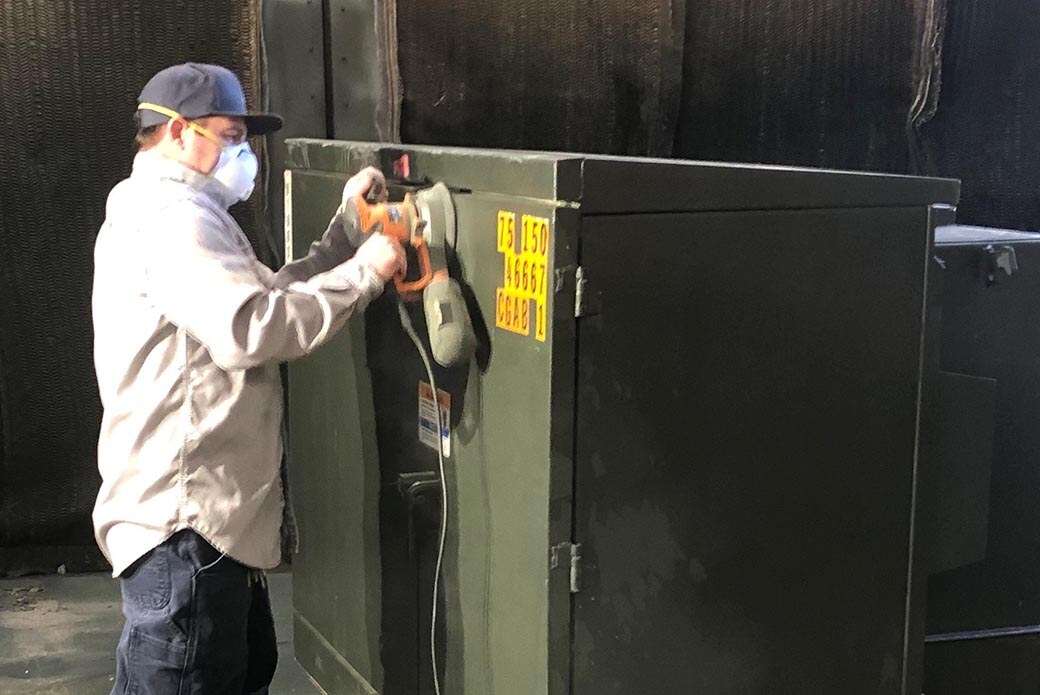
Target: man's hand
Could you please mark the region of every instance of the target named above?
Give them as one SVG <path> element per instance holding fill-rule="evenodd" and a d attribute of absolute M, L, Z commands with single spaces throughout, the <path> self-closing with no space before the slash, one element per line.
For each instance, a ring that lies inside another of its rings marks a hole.
<path fill-rule="evenodd" d="M 383 201 L 387 199 L 387 190 L 386 181 L 383 173 L 374 167 L 369 166 L 362 170 L 349 179 L 343 188 L 342 201 L 345 206 L 351 203 L 359 195 L 373 202 Z"/>
<path fill-rule="evenodd" d="M 344 186 L 341 204 L 326 233 L 330 243 L 334 248 L 341 249 L 341 259 L 345 260 L 359 247 L 365 239 L 359 224 L 359 211 L 357 203 L 357 196 L 371 200 L 386 200 L 387 190 L 385 178 L 379 170 L 373 167 L 367 167 L 350 178 Z M 347 248 L 343 248 L 342 240 L 347 242 Z"/>
<path fill-rule="evenodd" d="M 404 249 L 399 242 L 380 233 L 374 233 L 361 245 L 354 257 L 359 263 L 369 266 L 385 283 L 397 274 L 406 272 L 406 258 Z"/>

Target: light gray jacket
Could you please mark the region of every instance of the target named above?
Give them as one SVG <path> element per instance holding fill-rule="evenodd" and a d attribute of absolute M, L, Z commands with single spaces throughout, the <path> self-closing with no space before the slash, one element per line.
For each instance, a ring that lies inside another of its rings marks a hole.
<path fill-rule="evenodd" d="M 228 202 L 218 183 L 152 151 L 136 155 L 132 175 L 111 190 L 106 217 L 96 242 L 93 305 L 96 371 L 104 412 L 98 448 L 98 463 L 103 481 L 93 514 L 97 542 L 118 575 L 139 557 L 182 528 L 192 528 L 219 550 L 249 567 L 268 569 L 279 564 L 283 492 L 280 478 L 282 398 L 278 363 L 303 356 L 320 346 L 380 292 L 384 283 L 372 269 L 347 258 L 342 211 L 308 256 L 274 273 L 257 260 L 244 233 L 227 211 Z"/>

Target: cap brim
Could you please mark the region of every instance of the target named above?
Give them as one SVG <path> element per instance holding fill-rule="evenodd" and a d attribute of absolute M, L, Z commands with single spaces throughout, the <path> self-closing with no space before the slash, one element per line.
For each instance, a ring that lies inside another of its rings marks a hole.
<path fill-rule="evenodd" d="M 283 126 L 283 120 L 280 115 L 272 113 L 249 113 L 245 114 L 229 113 L 213 113 L 202 116 L 192 117 L 184 116 L 188 118 L 202 118 L 210 116 L 223 116 L 233 118 L 241 118 L 245 121 L 247 129 L 249 135 L 263 135 L 280 130 Z M 169 120 L 168 116 L 148 110 L 138 111 L 140 127 L 144 128 L 165 123 Z"/>
<path fill-rule="evenodd" d="M 283 120 L 280 115 L 272 113 L 251 113 L 243 114 L 221 113 L 208 114 L 208 116 L 223 116 L 233 118 L 241 118 L 245 121 L 247 129 L 249 135 L 265 135 L 280 130 L 283 126 Z"/>

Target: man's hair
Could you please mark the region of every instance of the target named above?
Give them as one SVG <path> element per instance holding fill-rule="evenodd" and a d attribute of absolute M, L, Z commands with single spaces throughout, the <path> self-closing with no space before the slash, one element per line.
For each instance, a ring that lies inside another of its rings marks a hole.
<path fill-rule="evenodd" d="M 137 151 L 146 151 L 157 145 L 162 140 L 165 123 L 145 127 L 141 127 L 141 123 L 139 114 L 135 113 L 134 120 L 136 127 L 135 144 Z"/>

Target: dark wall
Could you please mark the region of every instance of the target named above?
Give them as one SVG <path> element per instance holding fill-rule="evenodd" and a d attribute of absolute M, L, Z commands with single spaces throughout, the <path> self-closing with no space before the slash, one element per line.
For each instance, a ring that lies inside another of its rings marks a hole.
<path fill-rule="evenodd" d="M 1040 112 L 1040 58 L 1032 46 L 1040 18 L 1028 0 L 966 0 L 948 5 L 945 0 L 652 0 L 645 2 L 548 3 L 540 1 L 397 0 L 397 48 L 402 81 L 401 136 L 407 142 L 664 156 L 937 174 L 965 180 L 960 222 L 1036 229 L 1040 139 L 1032 134 Z M 249 99 L 257 104 L 260 73 L 256 0 L 156 3 L 143 0 L 6 0 L 0 10 L 0 572 L 15 549 L 42 546 L 92 546 L 89 513 L 98 482 L 94 449 L 100 413 L 91 360 L 90 293 L 93 243 L 109 188 L 129 172 L 134 98 L 147 78 L 161 67 L 188 59 L 224 63 L 244 76 Z M 283 21 L 269 26 L 281 45 L 320 54 Z M 252 220 L 257 204 L 239 215 Z"/>
<path fill-rule="evenodd" d="M 959 221 L 966 223 L 1030 230 L 1040 229 L 1040 53 L 1036 45 L 1040 30 L 1040 12 L 1031 0 L 959 0 L 950 3 L 943 53 L 942 83 L 936 117 L 922 128 L 932 171 L 964 179 Z"/>
<path fill-rule="evenodd" d="M 593 152 L 825 167 L 945 176 L 964 180 L 964 196 L 958 222 L 1035 230 L 1040 224 L 1040 139 L 1032 132 L 1040 122 L 1040 54 L 1033 46 L 1040 29 L 1040 15 L 1029 0 L 968 0 L 952 3 L 942 0 L 663 0 L 635 3 L 606 0 L 598 3 L 484 2 L 477 0 L 398 0 L 399 59 L 403 88 L 401 132 L 405 142 Z"/>
<path fill-rule="evenodd" d="M 925 17 L 934 0 L 882 0 L 867 2 L 840 0 L 701 0 L 688 3 L 685 41 L 682 108 L 675 149 L 677 157 L 901 172 L 910 169 L 907 119 L 922 83 L 921 63 L 931 70 L 931 56 L 922 55 L 923 39 L 930 30 Z"/>
<path fill-rule="evenodd" d="M 401 133 L 404 142 L 520 149 L 671 155 L 681 89 L 682 37 L 687 0 L 606 0 L 596 3 L 531 0 L 492 3 L 485 0 L 397 0 L 398 51 L 403 90 Z"/>
<path fill-rule="evenodd" d="M 6 0 L 0 4 L 0 437 L 0 573 L 33 570 L 38 563 L 53 571 L 58 562 L 86 563 L 78 549 L 94 547 L 90 515 L 99 481 L 95 449 L 101 411 L 93 373 L 90 299 L 93 270 L 93 243 L 103 219 L 106 196 L 111 187 L 128 174 L 133 153 L 131 120 L 139 90 L 150 76 L 167 65 L 188 60 L 223 63 L 243 76 L 250 99 L 257 97 L 258 77 L 255 2 L 224 0 L 167 3 L 144 0 Z"/>

